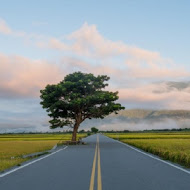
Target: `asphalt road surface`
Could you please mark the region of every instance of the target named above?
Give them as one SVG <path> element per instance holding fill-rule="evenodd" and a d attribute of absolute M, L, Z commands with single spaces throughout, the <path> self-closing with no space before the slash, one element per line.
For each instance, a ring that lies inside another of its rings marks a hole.
<path fill-rule="evenodd" d="M 190 190 L 190 172 L 164 161 L 160 160 L 155 157 L 132 148 L 102 135 L 92 135 L 84 140 L 88 145 L 81 145 L 65 147 L 49 155 L 41 157 L 24 164 L 16 169 L 4 174 L 0 174 L 0 190 Z"/>

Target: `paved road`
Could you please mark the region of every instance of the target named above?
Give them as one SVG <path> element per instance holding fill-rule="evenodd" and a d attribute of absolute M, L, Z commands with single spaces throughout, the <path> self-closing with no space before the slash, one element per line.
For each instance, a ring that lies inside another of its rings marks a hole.
<path fill-rule="evenodd" d="M 2 177 L 0 177 L 0 189 L 3 190 L 90 190 L 102 190 L 178 190 L 190 190 L 190 174 L 150 157 L 102 135 L 94 135 L 84 139 L 89 145 L 74 146 L 70 146 L 38 161 Z"/>

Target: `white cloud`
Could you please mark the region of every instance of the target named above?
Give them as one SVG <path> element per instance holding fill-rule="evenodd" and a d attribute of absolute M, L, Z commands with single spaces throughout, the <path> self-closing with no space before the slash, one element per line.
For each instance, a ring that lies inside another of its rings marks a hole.
<path fill-rule="evenodd" d="M 50 84 L 59 82 L 62 78 L 62 74 L 64 73 L 58 66 L 47 61 L 39 60 L 31 60 L 27 58 L 20 56 L 14 55 L 16 56 L 9 56 L 2 54 L 0 54 L 0 58 L 1 62 L 0 67 L 0 97 L 7 97 L 5 98 L 11 97 L 15 98 L 20 96 L 23 97 L 34 97 L 39 96 L 39 90 L 43 88 L 49 83 L 51 83 Z"/>
<path fill-rule="evenodd" d="M 96 68 L 97 70 L 106 67 L 108 71 L 112 70 L 113 73 L 118 73 L 119 70 L 120 75 L 126 75 L 133 78 L 161 79 L 165 78 L 166 79 L 176 78 L 189 77 L 190 76 L 190 72 L 189 72 L 182 68 L 177 67 L 172 61 L 171 59 L 165 58 L 162 57 L 159 52 L 148 51 L 141 48 L 136 47 L 128 45 L 120 41 L 115 42 L 107 39 L 102 36 L 97 29 L 96 25 L 88 25 L 86 22 L 81 28 L 73 32 L 67 36 L 65 40 L 60 40 L 57 38 L 51 38 L 46 45 L 46 43 L 40 43 L 39 46 L 42 47 L 48 47 L 52 49 L 58 50 L 71 53 L 75 56 L 79 56 L 80 59 L 88 58 L 89 62 L 89 67 L 95 64 L 91 64 L 92 60 L 96 60 L 98 68 Z M 110 74 L 110 72 L 107 73 Z"/>
<path fill-rule="evenodd" d="M 190 92 L 189 89 L 166 91 L 165 88 L 167 88 L 166 84 L 156 83 L 152 83 L 156 81 L 177 81 L 190 76 L 190 72 L 182 67 L 175 65 L 171 59 L 165 58 L 162 57 L 159 52 L 155 52 L 132 46 L 120 41 L 112 41 L 102 36 L 95 25 L 90 25 L 86 23 L 77 30 L 66 36 L 68 37 L 61 40 L 55 37 L 46 37 L 42 35 L 32 34 L 11 30 L 4 20 L 0 20 L 0 32 L 4 34 L 31 39 L 35 39 L 34 41 L 40 48 L 49 48 L 61 51 L 68 56 L 61 57 L 56 63 L 50 63 L 50 61 L 38 60 L 33 60 L 20 56 L 8 56 L 0 53 L 1 64 L 0 65 L 0 82 L 1 96 L 13 96 L 14 93 L 20 96 L 39 96 L 39 90 L 49 83 L 56 83 L 63 79 L 66 74 L 76 71 L 89 72 L 96 74 L 108 74 L 111 78 L 110 89 L 118 90 L 122 101 L 128 104 L 132 102 L 138 106 L 144 106 L 149 103 L 153 107 L 159 105 L 166 108 L 190 108 L 188 101 Z M 155 93 L 158 89 L 163 91 L 163 93 Z"/>
<path fill-rule="evenodd" d="M 118 89 L 120 98 L 127 105 L 132 103 L 138 105 L 140 105 L 146 109 L 147 105 L 151 108 L 168 109 L 190 109 L 190 87 L 185 88 L 181 90 L 174 88 L 169 88 L 168 83 L 164 82 L 160 83 L 158 83 L 139 85 L 141 86 L 135 86 L 132 88 L 126 88 Z"/>
<path fill-rule="evenodd" d="M 67 44 L 64 40 L 62 41 L 56 38 L 50 39 L 49 44 L 48 43 L 49 48 L 67 51 L 72 51 L 72 52 L 82 56 L 86 56 L 103 59 L 121 55 L 134 57 L 140 61 L 145 60 L 150 62 L 153 61 L 158 61 L 163 60 L 158 52 L 154 52 L 135 47 L 131 46 L 128 45 L 120 41 L 114 42 L 105 38 L 101 35 L 97 29 L 96 25 L 89 25 L 86 23 L 83 24 L 81 28 L 73 32 L 67 36 L 65 40 L 70 41 Z"/>
<path fill-rule="evenodd" d="M 5 21 L 5 19 L 4 21 L 1 17 L 0 19 L 0 33 L 7 34 L 5 35 L 10 35 L 12 32 L 11 28 L 9 27 Z"/>

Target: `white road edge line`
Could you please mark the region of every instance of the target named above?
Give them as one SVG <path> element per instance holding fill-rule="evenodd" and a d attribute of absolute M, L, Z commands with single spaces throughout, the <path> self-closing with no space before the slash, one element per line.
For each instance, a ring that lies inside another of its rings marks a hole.
<path fill-rule="evenodd" d="M 0 178 L 10 174 L 16 171 L 28 166 L 34 163 L 44 159 L 50 156 L 63 150 L 67 148 L 69 146 L 67 146 L 62 149 L 56 151 L 50 154 L 45 156 L 33 161 L 28 163 L 24 165 L 14 169 L 3 174 L 0 174 Z"/>
<path fill-rule="evenodd" d="M 104 135 L 104 136 L 117 142 L 130 148 L 136 151 L 149 157 L 164 163 L 175 168 L 184 172 L 188 174 L 190 174 L 190 171 L 187 170 L 177 166 L 173 164 L 163 160 L 159 158 L 153 156 L 147 153 L 140 150 L 129 145 L 117 140 L 111 138 Z"/>

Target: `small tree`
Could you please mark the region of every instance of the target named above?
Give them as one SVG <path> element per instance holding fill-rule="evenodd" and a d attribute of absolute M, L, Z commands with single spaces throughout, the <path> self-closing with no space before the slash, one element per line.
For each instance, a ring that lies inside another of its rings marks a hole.
<path fill-rule="evenodd" d="M 85 133 L 85 130 L 83 129 L 78 132 L 80 133 Z"/>
<path fill-rule="evenodd" d="M 80 125 L 85 119 L 98 118 L 103 118 L 113 112 L 118 113 L 116 112 L 124 108 L 119 103 L 115 103 L 116 100 L 118 100 L 118 92 L 111 92 L 103 90 L 108 84 L 104 82 L 109 81 L 109 77 L 105 75 L 94 76 L 93 74 L 87 74 L 79 72 L 75 72 L 66 76 L 63 81 L 57 84 L 53 85 L 47 85 L 44 90 L 40 90 L 41 94 L 40 98 L 42 99 L 41 103 L 43 108 L 49 113 L 48 115 L 53 119 L 49 121 L 52 129 L 59 127 L 70 126 L 73 130 L 72 137 L 72 141 L 76 141 L 77 131 Z"/>
<path fill-rule="evenodd" d="M 99 131 L 96 127 L 92 127 L 91 130 L 92 133 L 97 133 Z"/>

